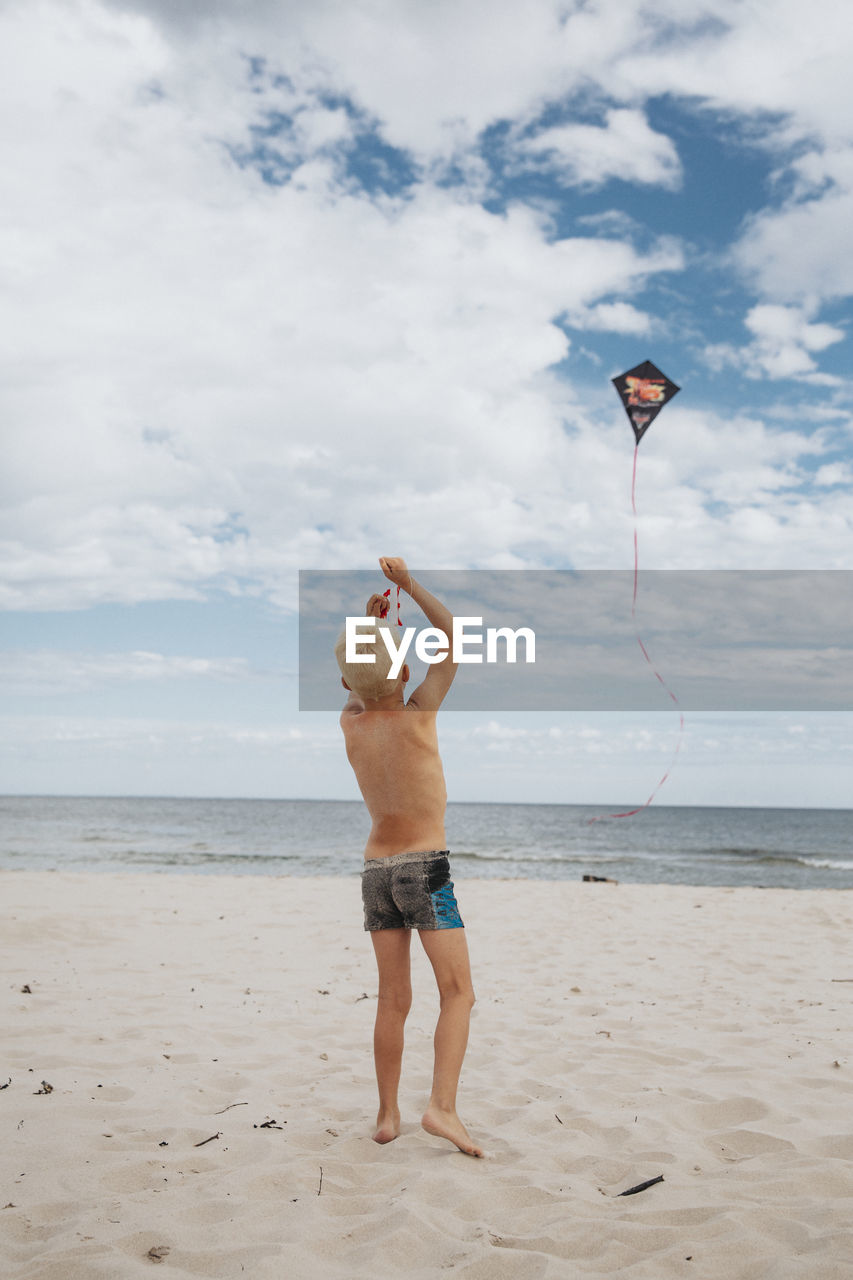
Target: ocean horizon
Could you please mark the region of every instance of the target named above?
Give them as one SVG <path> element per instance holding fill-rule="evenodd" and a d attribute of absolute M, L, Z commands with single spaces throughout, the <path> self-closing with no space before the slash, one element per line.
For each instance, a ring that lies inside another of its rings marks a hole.
<path fill-rule="evenodd" d="M 450 801 L 445 827 L 455 877 L 562 880 L 594 875 L 628 882 L 797 888 L 853 888 L 853 810 L 653 805 L 631 817 L 589 822 L 610 812 L 605 806 L 504 802 Z M 362 801 L 219 797 L 16 795 L 0 797 L 0 868 L 8 870 L 151 871 L 165 873 L 276 875 L 357 875 L 370 823 Z"/>

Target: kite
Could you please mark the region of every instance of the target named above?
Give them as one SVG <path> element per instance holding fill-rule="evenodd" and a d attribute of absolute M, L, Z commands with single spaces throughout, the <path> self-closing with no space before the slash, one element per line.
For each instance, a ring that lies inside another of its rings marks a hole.
<path fill-rule="evenodd" d="M 634 569 L 631 617 L 635 619 L 638 584 L 638 541 L 636 495 L 636 475 L 639 444 L 646 431 L 665 405 L 681 389 L 649 360 L 612 379 L 632 426 L 635 438 L 631 498 L 634 521 Z M 590 824 L 609 817 L 620 818 L 634 816 L 649 806 L 662 785 L 668 778 L 681 747 L 684 727 L 684 717 L 677 699 L 654 666 L 644 643 L 635 626 L 635 637 L 645 660 L 655 676 L 679 711 L 680 724 L 678 741 L 668 768 L 644 804 L 630 811 L 603 815 L 590 819 Z"/>
<path fill-rule="evenodd" d="M 667 402 L 681 389 L 652 364 L 649 360 L 612 379 L 631 423 L 638 446 L 649 426 Z"/>

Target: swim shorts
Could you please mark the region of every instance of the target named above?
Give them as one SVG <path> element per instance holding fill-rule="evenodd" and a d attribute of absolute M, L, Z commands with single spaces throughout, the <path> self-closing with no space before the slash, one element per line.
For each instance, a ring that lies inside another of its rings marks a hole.
<path fill-rule="evenodd" d="M 366 859 L 362 875 L 362 893 L 364 908 L 364 927 L 366 931 L 402 928 L 424 930 L 459 928 L 464 927 L 454 895 L 447 850 L 422 852 L 405 852 L 395 855 Z"/>

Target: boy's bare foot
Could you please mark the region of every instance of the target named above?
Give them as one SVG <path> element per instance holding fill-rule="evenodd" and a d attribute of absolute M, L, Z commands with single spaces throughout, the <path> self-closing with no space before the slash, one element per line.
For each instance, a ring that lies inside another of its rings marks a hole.
<path fill-rule="evenodd" d="M 373 1140 L 380 1144 L 385 1144 L 394 1140 L 400 1134 L 400 1115 L 399 1111 L 384 1113 L 380 1111 L 377 1117 L 377 1129 L 373 1136 Z"/>
<path fill-rule="evenodd" d="M 474 1144 L 461 1121 L 455 1111 L 444 1111 L 431 1105 L 422 1117 L 422 1127 L 430 1134 L 447 1139 L 456 1145 L 463 1153 L 476 1157 L 482 1157 L 484 1152 Z"/>

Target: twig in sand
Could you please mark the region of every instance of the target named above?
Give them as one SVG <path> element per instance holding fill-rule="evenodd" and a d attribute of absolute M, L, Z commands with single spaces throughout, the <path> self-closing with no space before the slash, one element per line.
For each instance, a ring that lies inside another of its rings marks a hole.
<path fill-rule="evenodd" d="M 320 1166 L 320 1173 L 319 1184 L 317 1193 L 318 1197 L 321 1193 L 323 1181 L 323 1168 L 324 1167 Z"/>
<path fill-rule="evenodd" d="M 10 1076 L 6 1083 L 0 1084 L 0 1090 L 6 1089 L 11 1085 L 12 1079 Z"/>
<path fill-rule="evenodd" d="M 275 1119 L 268 1118 L 259 1125 L 253 1126 L 256 1128 L 271 1128 L 282 1130 L 284 1126 L 280 1125 Z"/>
<path fill-rule="evenodd" d="M 236 1107 L 249 1104 L 246 1102 L 238 1102 L 230 1105 L 220 1111 L 213 1113 L 214 1115 L 222 1114 L 228 1110 Z"/>
<path fill-rule="evenodd" d="M 34 1096 L 50 1094 L 53 1090 L 53 1086 L 45 1080 L 42 1080 L 40 1089 L 34 1092 Z"/>
<path fill-rule="evenodd" d="M 212 1141 L 217 1139 L 221 1136 L 221 1132 L 217 1132 L 217 1133 L 195 1144 L 194 1143 L 194 1147 L 200 1147 Z"/>
<path fill-rule="evenodd" d="M 559 1116 L 555 1112 L 555 1118 L 562 1126 L 563 1122 Z"/>
<path fill-rule="evenodd" d="M 624 1191 L 617 1194 L 620 1196 L 629 1196 L 643 1191 L 656 1184 L 664 1181 L 663 1175 L 658 1176 L 643 1182 Z"/>

